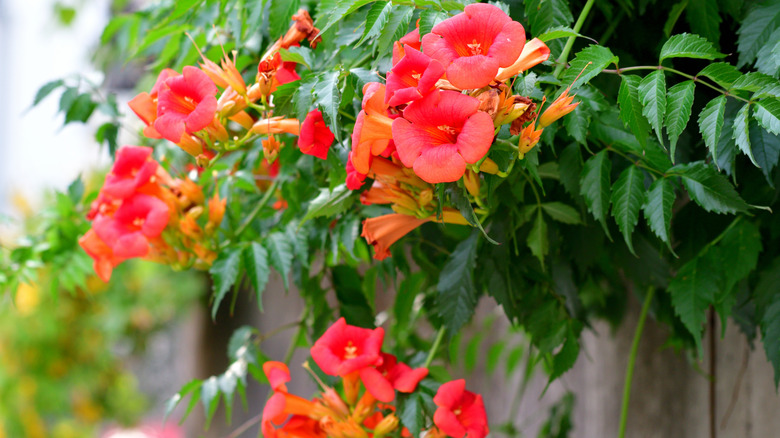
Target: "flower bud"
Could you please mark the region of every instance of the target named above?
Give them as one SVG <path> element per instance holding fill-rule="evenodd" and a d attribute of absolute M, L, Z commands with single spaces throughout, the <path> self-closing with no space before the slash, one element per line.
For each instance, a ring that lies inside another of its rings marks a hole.
<path fill-rule="evenodd" d="M 374 429 L 374 438 L 380 438 L 390 433 L 396 429 L 399 424 L 399 420 L 394 414 L 390 414 L 380 421 Z"/>

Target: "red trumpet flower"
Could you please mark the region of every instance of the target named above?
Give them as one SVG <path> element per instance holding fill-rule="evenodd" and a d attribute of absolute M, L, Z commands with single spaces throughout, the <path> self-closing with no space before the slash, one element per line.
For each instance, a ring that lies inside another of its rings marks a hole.
<path fill-rule="evenodd" d="M 315 343 L 311 350 L 312 358 L 326 374 L 343 376 L 370 366 L 374 366 L 381 363 L 380 351 L 384 336 L 384 331 L 381 327 L 373 330 L 347 325 L 344 317 L 335 322 Z"/>
<path fill-rule="evenodd" d="M 325 123 L 322 114 L 319 109 L 309 112 L 301 125 L 298 143 L 299 148 L 303 153 L 317 157 L 324 160 L 327 156 L 329 149 L 335 138 L 333 134 Z"/>
<path fill-rule="evenodd" d="M 460 379 L 442 384 L 433 400 L 438 407 L 434 414 L 434 423 L 441 431 L 454 438 L 484 438 L 489 432 L 483 400 L 481 395 L 465 390 L 465 380 Z"/>
<path fill-rule="evenodd" d="M 166 139 L 175 143 L 179 143 L 184 133 L 192 134 L 205 128 L 210 124 L 214 118 L 217 107 L 217 100 L 215 96 L 217 92 L 217 87 L 205 73 L 196 67 L 186 66 L 183 70 L 183 74 L 168 78 L 164 84 L 167 88 L 159 92 L 157 112 L 158 116 L 154 124 L 156 130 Z"/>
<path fill-rule="evenodd" d="M 439 62 L 411 47 L 406 47 L 405 55 L 387 74 L 385 103 L 393 107 L 419 99 L 436 89 L 436 83 L 444 73 L 444 68 Z"/>

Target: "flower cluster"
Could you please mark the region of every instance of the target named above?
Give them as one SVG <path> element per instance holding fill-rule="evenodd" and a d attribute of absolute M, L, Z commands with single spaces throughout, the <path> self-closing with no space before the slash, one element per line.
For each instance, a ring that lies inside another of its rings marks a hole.
<path fill-rule="evenodd" d="M 395 392 L 412 393 L 418 389 L 418 384 L 429 374 L 426 368 L 413 368 L 398 361 L 396 357 L 381 351 L 384 335 L 383 328 L 368 329 L 348 325 L 342 317 L 329 328 L 311 348 L 311 357 L 326 375 L 341 377 L 342 391 L 319 382 L 322 392 L 320 397 L 310 400 L 289 393 L 285 384 L 291 380 L 289 369 L 283 362 L 268 361 L 262 366 L 273 391 L 263 411 L 262 431 L 265 438 L 282 437 L 380 438 L 395 432 L 405 437 L 411 436 L 408 430 L 400 425 L 394 407 Z M 442 384 L 433 400 L 437 408 L 433 417 L 433 425 L 427 432 L 431 437 L 484 438 L 489 431 L 482 396 L 466 391 L 463 379 Z"/>
<path fill-rule="evenodd" d="M 209 266 L 216 257 L 216 253 L 203 243 L 214 231 L 221 221 L 225 210 L 225 201 L 215 196 L 207 202 L 200 187 L 191 180 L 173 178 L 152 157 L 152 148 L 136 146 L 124 146 L 117 151 L 116 160 L 88 215 L 93 227 L 78 241 L 81 246 L 94 260 L 94 270 L 102 280 L 109 281 L 113 268 L 123 261 L 132 258 L 143 258 L 175 265 Z M 196 220 L 202 215 L 208 218 L 204 228 Z M 163 237 L 164 230 L 174 230 L 167 239 Z"/>

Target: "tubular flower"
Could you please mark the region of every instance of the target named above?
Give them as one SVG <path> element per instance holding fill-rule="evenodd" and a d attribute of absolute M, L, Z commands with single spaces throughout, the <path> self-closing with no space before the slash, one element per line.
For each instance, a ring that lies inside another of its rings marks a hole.
<path fill-rule="evenodd" d="M 300 132 L 300 125 L 298 119 L 288 118 L 286 119 L 280 116 L 267 119 L 263 119 L 256 122 L 252 127 L 252 132 L 263 135 L 271 134 L 286 133 L 292 134 L 297 136 Z"/>
<path fill-rule="evenodd" d="M 139 146 L 124 146 L 117 151 L 116 156 L 116 160 L 110 172 L 107 174 L 103 188 L 102 193 L 116 199 L 122 199 L 126 198 L 136 191 L 138 188 L 151 181 L 158 167 L 158 163 L 151 158 L 152 148 Z"/>
<path fill-rule="evenodd" d="M 396 65 L 405 54 L 405 48 L 413 48 L 419 51 L 421 49 L 421 45 L 419 27 L 417 27 L 411 31 L 396 42 L 394 42 L 392 56 L 392 64 Z"/>
<path fill-rule="evenodd" d="M 98 216 L 93 223 L 93 228 L 103 242 L 112 247 L 116 255 L 127 258 L 145 256 L 149 249 L 148 239 L 159 236 L 169 221 L 169 207 L 162 201 L 152 196 L 138 193 L 125 199 L 122 204 L 116 211 L 113 217 Z"/>
<path fill-rule="evenodd" d="M 403 112 L 404 117 L 393 120 L 392 131 L 399 158 L 406 167 L 411 167 L 420 178 L 429 183 L 452 182 L 463 176 L 467 163 L 476 163 L 487 153 L 493 140 L 494 127 L 492 118 L 486 113 L 477 110 L 480 104 L 477 99 L 451 91 L 434 91 L 423 99 L 410 103 Z"/>
<path fill-rule="evenodd" d="M 541 115 L 538 120 L 539 129 L 543 129 L 551 124 L 555 121 L 570 113 L 578 106 L 580 102 L 571 103 L 575 96 L 568 94 L 570 90 L 571 86 L 564 90 L 564 91 Z"/>
<path fill-rule="evenodd" d="M 373 156 L 383 155 L 387 150 L 393 137 L 393 121 L 388 115 L 388 106 L 385 102 L 385 87 L 382 83 L 367 83 L 363 88 L 364 97 L 362 103 L 362 109 L 357 117 L 352 136 L 352 163 L 357 172 L 364 174 L 368 173 Z"/>
<path fill-rule="evenodd" d="M 434 423 L 441 431 L 454 438 L 484 438 L 489 432 L 484 404 L 481 395 L 465 390 L 465 380 L 460 379 L 442 384 L 433 400 L 438 407 L 434 414 Z"/>
<path fill-rule="evenodd" d="M 157 117 L 158 96 L 159 92 L 164 86 L 165 81 L 169 78 L 178 75 L 177 71 L 167 68 L 161 71 L 154 86 L 149 93 L 143 92 L 140 93 L 127 103 L 128 105 L 135 114 L 144 122 L 146 126 L 143 131 L 144 135 L 149 138 L 158 139 L 162 137 L 158 131 L 154 128 L 154 124 Z"/>
<path fill-rule="evenodd" d="M 525 41 L 525 33 L 522 25 L 514 21 L 499 8 L 489 4 L 475 3 L 465 7 L 464 12 L 443 21 L 434 26 L 431 32 L 422 37 L 422 49 L 427 55 L 439 61 L 446 69 L 447 79 L 455 86 L 462 89 L 474 89 L 486 86 L 493 80 L 501 67 L 510 67 L 521 54 Z"/>
<path fill-rule="evenodd" d="M 508 67 L 499 69 L 498 75 L 495 78 L 496 81 L 504 81 L 545 61 L 549 58 L 550 50 L 546 44 L 537 38 L 535 38 L 525 44 L 521 53 L 515 62 Z"/>
<path fill-rule="evenodd" d="M 154 124 L 156 130 L 166 139 L 175 143 L 179 142 L 184 134 L 192 134 L 205 128 L 211 124 L 214 119 L 217 107 L 217 100 L 215 96 L 217 92 L 217 88 L 208 76 L 198 68 L 186 65 L 183 70 L 183 74 L 168 78 L 164 84 L 167 88 L 159 92 L 157 112 L 158 116 Z"/>
<path fill-rule="evenodd" d="M 365 368 L 360 371 L 360 377 L 367 390 L 378 400 L 384 402 L 390 402 L 395 398 L 394 390 L 407 393 L 413 392 L 419 382 L 428 375 L 428 368 L 421 368 L 413 369 L 404 363 L 398 362 L 396 357 L 390 354 L 382 353 L 382 365 L 375 368 L 369 367 Z"/>
<path fill-rule="evenodd" d="M 94 229 L 90 229 L 85 235 L 79 238 L 78 243 L 93 260 L 93 268 L 100 279 L 107 283 L 110 279 L 111 275 L 113 269 L 126 259 L 115 254 L 112 248 L 100 239 Z"/>
<path fill-rule="evenodd" d="M 353 152 L 350 150 L 348 157 L 346 168 L 347 175 L 346 180 L 346 185 L 349 190 L 358 190 L 362 186 L 367 175 L 361 173 L 356 170 L 353 164 L 352 159 Z"/>
<path fill-rule="evenodd" d="M 432 215 L 426 218 L 419 218 L 405 214 L 394 213 L 373 218 L 368 218 L 363 221 L 363 229 L 361 236 L 365 238 L 368 243 L 374 246 L 375 253 L 374 258 L 378 260 L 382 260 L 390 256 L 389 247 L 402 237 L 424 223 L 431 221 L 438 221 L 444 223 L 451 223 L 464 225 L 468 223 L 459 212 L 445 207 L 441 220 Z"/>
<path fill-rule="evenodd" d="M 291 380 L 289 369 L 285 363 L 276 361 L 268 361 L 263 364 L 263 369 L 264 373 L 268 379 L 272 390 L 275 391 L 288 392 L 285 384 Z"/>
<path fill-rule="evenodd" d="M 381 327 L 373 330 L 347 325 L 343 316 L 327 330 L 315 343 L 311 349 L 312 358 L 326 374 L 342 377 L 366 367 L 381 363 L 380 351 L 384 336 L 384 331 Z"/>
<path fill-rule="evenodd" d="M 218 65 L 201 54 L 204 62 L 200 64 L 202 71 L 218 86 L 224 89 L 231 88 L 241 95 L 245 95 L 247 91 L 246 84 L 243 78 L 235 65 L 235 59 L 237 52 L 233 50 L 233 60 L 226 54 L 220 61 L 220 65 Z"/>
<path fill-rule="evenodd" d="M 521 156 L 530 151 L 540 140 L 543 129 L 535 129 L 535 124 L 536 123 L 532 122 L 520 132 L 519 148 L 519 152 Z"/>
<path fill-rule="evenodd" d="M 333 134 L 325 123 L 322 114 L 319 109 L 309 112 L 301 125 L 298 146 L 303 153 L 317 157 L 321 159 L 326 159 L 329 149 L 335 138 Z"/>
<path fill-rule="evenodd" d="M 444 73 L 444 69 L 441 63 L 411 47 L 407 47 L 403 58 L 387 74 L 385 102 L 392 107 L 420 99 L 436 88 L 436 83 Z"/>

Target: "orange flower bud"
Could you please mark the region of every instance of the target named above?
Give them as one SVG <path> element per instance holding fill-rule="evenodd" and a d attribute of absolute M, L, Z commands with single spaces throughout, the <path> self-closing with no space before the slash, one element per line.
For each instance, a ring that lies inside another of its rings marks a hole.
<path fill-rule="evenodd" d="M 394 414 L 390 414 L 380 421 L 374 429 L 374 438 L 380 438 L 392 432 L 398 427 L 399 423 L 399 419 Z"/>
<path fill-rule="evenodd" d="M 213 197 L 209 200 L 208 204 L 209 214 L 209 224 L 211 224 L 215 227 L 218 227 L 221 223 L 225 212 L 226 206 L 226 199 L 220 199 L 217 192 L 215 192 Z"/>

